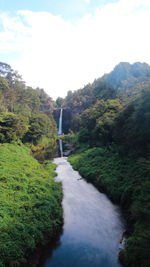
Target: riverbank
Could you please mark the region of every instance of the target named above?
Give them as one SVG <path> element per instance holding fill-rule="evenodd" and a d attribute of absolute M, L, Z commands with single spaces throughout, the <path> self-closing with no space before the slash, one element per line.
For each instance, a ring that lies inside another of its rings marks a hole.
<path fill-rule="evenodd" d="M 120 267 L 117 256 L 120 246 L 120 237 L 124 229 L 124 222 L 121 215 L 120 210 L 117 205 L 114 205 L 105 194 L 100 193 L 93 185 L 81 177 L 77 171 L 74 171 L 72 167 L 65 157 L 55 159 L 54 162 L 58 165 L 56 170 L 57 174 L 56 180 L 62 182 L 64 195 L 62 204 L 64 212 L 64 219 L 63 232 L 57 245 L 52 252 L 49 247 L 49 256 L 42 266 L 45 267 L 86 267 L 97 267 L 101 266 L 106 267 Z"/>
<path fill-rule="evenodd" d="M 150 217 L 149 208 L 150 198 L 149 194 L 150 190 L 150 185 L 149 178 L 150 176 L 149 161 L 144 158 L 136 158 L 130 154 L 128 158 L 120 156 L 117 150 L 117 146 L 109 150 L 105 148 L 94 148 L 83 151 L 69 157 L 69 160 L 75 170 L 78 170 L 81 175 L 96 186 L 99 190 L 105 192 L 113 201 L 121 206 L 122 210 L 128 214 L 127 220 L 130 226 L 128 233 L 129 235 L 126 242 L 125 249 L 120 252 L 119 259 L 124 266 L 145 267 L 150 267 L 150 235 L 149 237 L 150 229 Z"/>
<path fill-rule="evenodd" d="M 56 165 L 48 161 L 41 165 L 37 160 L 30 156 L 30 149 L 29 149 L 23 145 L 9 144 L 2 144 L 0 147 L 0 266 L 19 266 L 23 263 L 28 267 L 28 257 L 40 243 L 43 245 L 50 241 L 51 237 L 58 231 L 63 220 L 61 203 L 62 199 L 62 187 L 60 183 L 54 181 L 55 171 Z"/>

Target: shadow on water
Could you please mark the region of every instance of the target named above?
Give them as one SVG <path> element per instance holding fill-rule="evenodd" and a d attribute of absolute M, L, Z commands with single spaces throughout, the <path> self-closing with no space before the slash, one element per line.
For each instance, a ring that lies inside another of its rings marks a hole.
<path fill-rule="evenodd" d="M 50 244 L 46 246 L 46 247 L 41 255 L 39 263 L 37 266 L 37 267 L 41 267 L 45 265 L 44 264 L 47 259 L 52 257 L 53 256 L 53 252 L 61 246 L 61 240 L 60 238 L 63 233 L 63 227 L 59 233 L 58 233 L 56 237 L 52 239 Z"/>
<path fill-rule="evenodd" d="M 61 247 L 61 235 L 63 235 L 63 225 L 62 226 L 59 230 L 55 235 L 56 236 L 52 237 L 50 242 L 45 246 L 39 245 L 32 255 L 30 257 L 28 261 L 28 267 L 40 267 L 44 266 L 45 261 L 53 256 L 53 252 L 59 248 L 60 245 Z M 22 265 L 25 266 L 27 265 Z"/>

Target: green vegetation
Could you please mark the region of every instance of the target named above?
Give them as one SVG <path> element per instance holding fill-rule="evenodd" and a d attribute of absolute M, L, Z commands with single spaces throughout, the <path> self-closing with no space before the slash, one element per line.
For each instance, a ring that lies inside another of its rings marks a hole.
<path fill-rule="evenodd" d="M 52 113 L 54 106 L 54 101 L 45 93 L 43 89 L 38 88 L 34 89 L 28 86 L 26 86 L 20 75 L 11 68 L 8 64 L 0 62 L 0 142 L 4 143 L 7 142 L 12 142 L 10 141 L 21 139 L 23 143 L 29 143 L 35 146 L 33 151 L 34 153 L 36 149 L 36 155 L 39 160 L 43 161 L 44 159 L 51 158 L 56 155 L 57 151 L 57 128 L 56 123 L 52 115 Z M 48 140 L 45 142 L 46 138 Z"/>
<path fill-rule="evenodd" d="M 0 147 L 0 266 L 8 266 L 12 265 L 17 266 L 23 261 L 26 261 L 26 258 L 37 245 L 39 243 L 45 244 L 58 229 L 62 221 L 62 207 L 61 209 L 62 193 L 61 184 L 54 182 L 53 178 L 55 174 L 54 170 L 56 165 L 46 161 L 43 165 L 39 164 L 37 160 L 30 156 L 30 150 L 23 145 L 9 144 L 1 144 Z"/>
<path fill-rule="evenodd" d="M 77 112 L 72 122 L 72 126 L 77 125 L 78 129 L 76 134 L 66 138 L 73 144 L 75 151 L 75 155 L 68 157 L 74 168 L 79 171 L 81 175 L 94 184 L 99 190 L 104 192 L 116 203 L 120 205 L 124 212 L 128 223 L 128 231 L 125 249 L 120 252 L 119 258 L 123 266 L 140 267 L 149 267 L 150 265 L 150 187 L 150 93 L 150 67 L 145 63 L 136 63 L 132 65 L 128 63 L 121 63 L 109 74 L 105 75 L 100 79 L 94 82 L 110 84 L 108 85 L 115 93 L 113 96 L 107 92 L 107 97 L 104 97 L 103 90 L 100 90 L 95 102 L 91 103 L 86 103 L 88 107 Z M 81 90 L 69 95 L 75 103 L 77 94 L 81 94 Z M 85 94 L 85 88 L 83 88 L 83 94 Z M 84 103 L 80 104 L 84 108 Z M 93 90 L 91 87 L 91 95 Z"/>
<path fill-rule="evenodd" d="M 121 206 L 125 213 L 128 223 L 128 234 L 125 249 L 120 252 L 119 257 L 124 266 L 138 267 L 150 267 L 149 255 L 150 249 L 150 149 L 150 67 L 145 63 L 136 63 L 132 65 L 122 61 L 112 72 L 74 92 L 70 91 L 65 99 L 58 98 L 55 104 L 43 89 L 34 89 L 25 85 L 18 73 L 11 69 L 8 64 L 0 63 L 0 184 L 1 196 L 0 204 L 1 208 L 0 215 L 1 220 L 0 243 L 0 266 L 16 265 L 33 250 L 37 243 L 46 241 L 44 236 L 48 231 L 48 236 L 52 235 L 57 229 L 62 221 L 62 212 L 60 204 L 62 198 L 61 185 L 54 182 L 52 178 L 54 174 L 54 165 L 47 162 L 40 165 L 31 155 L 35 157 L 42 162 L 53 157 L 56 153 L 57 147 L 57 128 L 52 113 L 54 107 L 63 108 L 64 132 L 75 132 L 70 136 L 63 136 L 65 142 L 71 142 L 74 147 L 76 154 L 70 157 L 70 162 L 84 177 L 93 183 L 102 191 L 106 192 L 113 201 Z M 60 109 L 55 109 L 54 114 L 56 121 L 59 119 Z"/>
<path fill-rule="evenodd" d="M 22 80 L 20 75 L 11 68 L 8 64 L 0 62 L 0 266 L 21 266 L 22 263 L 26 263 L 29 256 L 38 244 L 47 244 L 59 229 L 62 223 L 62 209 L 61 205 L 62 197 L 62 187 L 60 183 L 56 183 L 53 178 L 56 175 L 54 171 L 56 166 L 49 161 L 44 160 L 53 158 L 57 151 L 57 127 L 52 115 L 53 103 L 52 99 L 45 93 L 43 89 L 27 87 Z M 35 158 L 44 163 L 41 165 Z"/>
<path fill-rule="evenodd" d="M 120 205 L 125 212 L 130 227 L 128 230 L 129 237 L 126 243 L 125 250 L 121 251 L 119 257 L 124 266 L 137 266 L 146 267 L 150 266 L 150 257 L 149 259 L 150 249 L 149 245 L 150 239 L 150 183 L 149 179 L 150 175 L 150 170 L 149 165 L 150 161 L 143 158 L 135 158 L 131 155 L 121 157 L 118 152 L 116 147 L 111 147 L 111 149 L 101 148 L 92 148 L 80 153 L 70 156 L 69 160 L 75 169 L 79 171 L 81 175 L 91 182 L 101 191 L 106 192 L 108 196 L 112 199 L 112 201 Z"/>
<path fill-rule="evenodd" d="M 27 132 L 28 128 L 28 127 L 25 121 L 24 117 L 20 116 L 22 115 L 18 115 L 8 112 L 10 113 L 1 113 L 0 116 L 0 142 L 2 143 L 6 142 L 10 142 L 14 140 L 16 141 L 17 140 L 23 137 L 23 135 Z"/>
<path fill-rule="evenodd" d="M 150 87 L 150 67 L 148 64 L 139 62 L 132 64 L 126 62 L 122 62 L 116 66 L 113 71 L 108 74 L 106 74 L 102 77 L 94 80 L 94 82 L 90 84 L 87 84 L 84 88 L 77 90 L 73 92 L 69 91 L 65 99 L 59 98 L 55 101 L 58 107 L 63 107 L 64 111 L 63 115 L 65 119 L 63 123 L 63 127 L 64 133 L 70 132 L 70 128 L 74 132 L 78 132 L 82 126 L 81 117 L 84 111 L 91 108 L 95 105 L 97 101 L 104 101 L 111 100 L 116 99 L 114 100 L 119 100 L 120 104 L 123 108 L 129 104 L 129 102 L 134 100 L 141 95 L 142 91 Z M 68 117 L 65 113 L 65 109 L 68 114 Z"/>

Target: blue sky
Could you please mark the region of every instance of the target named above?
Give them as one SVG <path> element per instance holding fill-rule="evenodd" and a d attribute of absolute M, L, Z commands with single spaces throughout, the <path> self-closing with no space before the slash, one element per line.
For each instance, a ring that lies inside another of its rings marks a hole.
<path fill-rule="evenodd" d="M 60 15 L 66 20 L 72 21 L 76 22 L 75 21 L 88 13 L 93 14 L 96 8 L 98 8 L 112 2 L 117 2 L 117 0 L 66 0 L 0 0 L 0 10 L 2 11 L 6 11 L 15 12 L 18 10 L 31 10 L 35 12 L 42 11 L 46 11 L 51 13 L 54 15 Z"/>
<path fill-rule="evenodd" d="M 96 0 L 0 0 L 0 61 L 8 63 L 21 74 L 28 85 L 44 88 L 49 95 L 54 98 L 60 96 L 64 97 L 67 93 L 67 91 L 82 88 L 83 86 L 113 69 L 115 65 L 122 61 L 127 61 L 131 63 L 138 61 L 150 63 L 150 55 L 149 51 L 150 43 L 149 29 L 150 21 L 150 0 L 117 0 L 119 1 Z"/>

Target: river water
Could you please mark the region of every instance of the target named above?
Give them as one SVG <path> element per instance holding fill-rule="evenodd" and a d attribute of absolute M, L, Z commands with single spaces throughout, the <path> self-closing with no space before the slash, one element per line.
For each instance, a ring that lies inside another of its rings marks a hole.
<path fill-rule="evenodd" d="M 62 181 L 64 194 L 63 202 L 64 216 L 64 221 L 63 232 L 60 238 L 59 245 L 49 253 L 50 257 L 46 261 L 43 266 L 46 267 L 115 267 L 120 266 L 117 259 L 120 246 L 119 240 L 124 228 L 124 227 L 119 208 L 110 201 L 105 194 L 101 193 L 91 184 L 82 179 L 78 172 L 73 170 L 69 162 L 67 162 L 67 158 L 58 158 L 53 161 L 58 165 L 56 171 L 58 175 L 56 179 L 58 181 Z"/>

